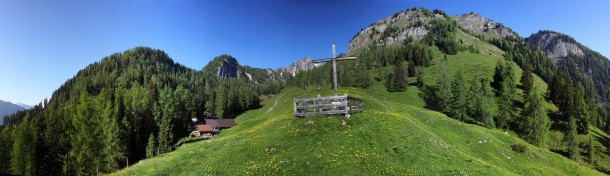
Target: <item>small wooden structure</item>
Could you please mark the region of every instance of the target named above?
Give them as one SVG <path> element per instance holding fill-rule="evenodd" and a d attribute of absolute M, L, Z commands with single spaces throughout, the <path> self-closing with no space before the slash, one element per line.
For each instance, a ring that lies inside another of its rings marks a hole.
<path fill-rule="evenodd" d="M 302 117 L 310 115 L 331 115 L 344 114 L 347 119 L 354 113 L 361 112 L 363 109 L 363 103 L 361 99 L 350 97 L 346 94 L 342 96 L 320 97 L 320 95 L 316 98 L 312 98 L 302 99 L 294 98 L 294 114 L 295 118 Z"/>
<path fill-rule="evenodd" d="M 213 136 L 214 134 L 219 132 L 224 129 L 230 128 L 236 125 L 235 121 L 232 119 L 205 119 L 205 124 L 199 124 L 195 126 L 196 130 L 192 132 L 189 136 L 201 137 L 208 138 Z"/>

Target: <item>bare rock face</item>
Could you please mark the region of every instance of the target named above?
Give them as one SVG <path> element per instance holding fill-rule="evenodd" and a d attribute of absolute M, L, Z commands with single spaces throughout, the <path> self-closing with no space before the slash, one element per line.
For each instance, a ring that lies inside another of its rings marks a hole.
<path fill-rule="evenodd" d="M 525 39 L 531 44 L 541 50 L 547 57 L 552 58 L 556 60 L 560 60 L 565 59 L 570 55 L 579 56 L 583 56 L 584 52 L 575 41 L 571 38 L 556 32 L 550 31 L 539 31 L 538 33 L 532 34 L 529 38 Z"/>
<path fill-rule="evenodd" d="M 316 67 L 315 65 L 310 58 L 311 57 L 304 57 L 291 64 L 290 66 L 276 69 L 278 70 L 276 71 L 279 72 L 280 76 L 283 76 L 284 74 L 288 74 L 291 76 L 295 76 L 299 71 L 306 70 L 310 70 Z"/>
<path fill-rule="evenodd" d="M 428 32 L 427 27 L 432 20 L 438 18 L 445 18 L 441 15 L 433 14 L 426 15 L 421 9 L 417 10 L 409 10 L 400 12 L 374 23 L 363 29 L 352 38 L 348 46 L 348 53 L 349 53 L 376 42 L 379 45 L 390 45 L 400 43 L 410 37 L 416 40 L 422 39 Z"/>
<path fill-rule="evenodd" d="M 472 32 L 483 35 L 487 37 L 500 38 L 517 38 L 514 32 L 508 28 L 501 24 L 488 19 L 478 14 L 470 13 L 465 15 L 454 16 L 450 17 L 459 25 L 463 28 Z"/>
<path fill-rule="evenodd" d="M 224 79 L 237 77 L 239 78 L 244 77 L 246 76 L 241 74 L 243 74 L 239 69 L 239 64 L 235 58 L 229 57 L 231 58 L 224 58 L 224 59 L 216 69 L 216 75 Z"/>

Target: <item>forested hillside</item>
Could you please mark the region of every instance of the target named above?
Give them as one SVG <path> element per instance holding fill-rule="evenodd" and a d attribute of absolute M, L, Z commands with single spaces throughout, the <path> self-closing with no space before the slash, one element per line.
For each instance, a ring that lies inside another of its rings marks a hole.
<path fill-rule="evenodd" d="M 529 143 L 539 146 L 545 146 L 554 151 L 577 161 L 584 162 L 606 173 L 610 170 L 609 156 L 602 150 L 595 149 L 595 145 L 606 144 L 597 135 L 589 133 L 596 128 L 607 130 L 605 123 L 608 118 L 607 112 L 594 101 L 597 93 L 575 75 L 584 75 L 583 68 L 557 66 L 552 58 L 548 58 L 537 48 L 531 45 L 516 34 L 507 33 L 510 29 L 500 24 L 495 25 L 499 32 L 487 33 L 488 30 L 466 30 L 467 22 L 458 23 L 439 10 L 430 11 L 426 9 L 409 9 L 372 24 L 355 36 L 350 43 L 350 55 L 359 57 L 355 62 L 342 62 L 338 66 L 340 85 L 365 88 L 377 81 L 384 84 L 388 92 L 401 92 L 409 89 L 409 85 L 419 87 L 427 108 L 444 113 L 451 117 L 461 121 L 514 132 Z M 313 85 L 321 86 L 330 83 L 329 67 L 325 66 L 296 76 L 288 85 L 307 88 Z M 421 27 L 424 32 L 410 38 L 409 31 Z M 584 59 L 583 63 L 577 65 L 592 65 Z M 498 59 L 490 63 L 488 58 Z M 598 78 L 597 82 L 604 82 L 603 78 Z M 599 144 L 594 144 L 593 140 L 598 140 Z M 361 46 L 364 42 L 370 45 Z M 455 20 L 465 20 L 461 17 Z"/>
<path fill-rule="evenodd" d="M 50 100 L 46 100 L 30 110 L 20 112 L 6 117 L 0 135 L 0 173 L 8 173 L 20 175 L 55 175 L 64 174 L 93 175 L 96 171 L 107 173 L 134 163 L 144 158 L 168 152 L 174 150 L 173 144 L 188 134 L 192 127 L 191 117 L 208 118 L 232 118 L 245 111 L 259 107 L 259 95 L 264 94 L 277 93 L 282 86 L 274 82 L 255 82 L 248 79 L 241 79 L 228 77 L 222 78 L 211 72 L 193 70 L 174 62 L 164 51 L 143 47 L 138 47 L 133 49 L 111 55 L 83 69 L 54 92 Z M 211 61 L 229 59 L 234 59 L 226 54 Z"/>

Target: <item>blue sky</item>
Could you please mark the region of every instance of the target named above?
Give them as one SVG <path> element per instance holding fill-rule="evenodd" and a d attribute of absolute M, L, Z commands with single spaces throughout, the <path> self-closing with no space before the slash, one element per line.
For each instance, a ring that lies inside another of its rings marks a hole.
<path fill-rule="evenodd" d="M 199 70 L 214 57 L 224 53 L 234 56 L 243 65 L 265 68 L 276 68 L 288 65 L 298 59 L 307 56 L 314 58 L 330 57 L 330 44 L 335 41 L 339 53 L 345 52 L 350 39 L 361 29 L 378 20 L 401 10 L 414 7 L 424 7 L 430 9 L 440 9 L 451 15 L 474 12 L 506 25 L 524 37 L 543 29 L 555 30 L 572 36 L 577 40 L 606 56 L 610 56 L 610 45 L 606 44 L 610 39 L 610 16 L 607 10 L 610 6 L 610 2 L 603 0 L 573 1 L 553 1 L 439 0 L 372 0 L 352 1 L 344 0 L 332 1 L 260 0 L 256 1 L 220 0 L 129 1 L 59 0 L 50 1 L 40 0 L 0 0 L 0 99 L 29 104 L 37 104 L 84 67 L 108 55 L 138 46 L 148 46 L 166 51 L 174 60 L 188 67 Z"/>

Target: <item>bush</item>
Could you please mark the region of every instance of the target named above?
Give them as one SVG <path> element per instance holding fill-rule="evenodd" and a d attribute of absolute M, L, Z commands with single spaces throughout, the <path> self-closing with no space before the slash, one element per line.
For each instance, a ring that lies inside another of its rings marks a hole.
<path fill-rule="evenodd" d="M 522 144 L 512 144 L 511 146 L 512 150 L 519 153 L 523 153 L 527 151 L 527 146 Z"/>

